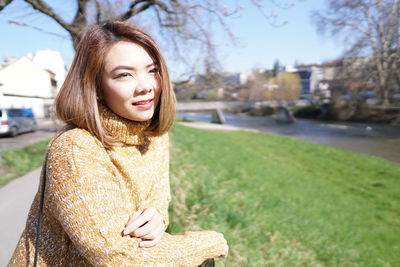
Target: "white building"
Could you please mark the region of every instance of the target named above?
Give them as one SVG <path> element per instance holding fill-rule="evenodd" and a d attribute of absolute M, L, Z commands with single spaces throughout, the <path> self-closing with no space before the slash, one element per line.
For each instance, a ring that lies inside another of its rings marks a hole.
<path fill-rule="evenodd" d="M 65 79 L 66 73 L 64 62 L 59 52 L 50 50 L 38 50 L 32 60 L 33 62 L 42 68 L 46 70 L 49 70 L 55 74 L 55 79 L 57 82 L 57 92 L 61 87 L 61 86 Z"/>
<path fill-rule="evenodd" d="M 333 80 L 335 77 L 337 71 L 335 67 L 332 67 L 320 65 L 312 65 L 304 67 L 297 68 L 290 65 L 287 65 L 284 70 L 287 72 L 290 72 L 298 74 L 300 78 L 301 84 L 301 95 L 306 96 L 315 94 L 317 92 L 325 96 L 326 97 L 330 97 L 329 85 L 326 82 L 326 80 Z"/>
<path fill-rule="evenodd" d="M 35 56 L 30 55 L 24 56 L 18 59 L 9 59 L 0 65 L 0 107 L 4 108 L 8 108 L 12 107 L 17 108 L 32 108 L 36 118 L 50 117 L 51 107 L 54 99 L 65 78 L 65 74 L 64 63 L 59 53 L 55 51 L 38 51 Z"/>

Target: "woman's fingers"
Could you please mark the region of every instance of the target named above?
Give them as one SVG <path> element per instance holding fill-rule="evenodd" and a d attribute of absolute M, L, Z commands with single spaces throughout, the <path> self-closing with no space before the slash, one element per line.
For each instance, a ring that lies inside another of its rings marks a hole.
<path fill-rule="evenodd" d="M 139 243 L 139 247 L 143 248 L 147 248 L 155 246 L 161 239 L 162 237 L 162 235 L 159 235 L 158 237 L 152 240 L 143 240 Z"/>
<path fill-rule="evenodd" d="M 224 251 L 219 257 L 220 258 L 226 258 L 228 256 L 229 250 L 229 246 L 226 244 L 228 243 L 224 244 L 223 252 Z"/>
<path fill-rule="evenodd" d="M 151 219 L 155 212 L 150 209 L 144 209 L 142 213 L 137 216 L 132 220 L 130 220 L 126 226 L 123 233 L 125 235 L 129 234 L 136 230 L 138 228 L 145 224 Z"/>
<path fill-rule="evenodd" d="M 125 227 L 126 227 L 139 217 L 143 212 L 145 210 L 141 209 L 137 211 L 133 213 L 133 214 L 130 218 L 128 222 Z"/>
<path fill-rule="evenodd" d="M 135 237 L 139 237 L 141 238 L 144 236 L 149 234 L 153 232 L 158 225 L 155 221 L 151 220 L 144 225 L 140 227 L 135 230 L 130 232 L 130 235 Z"/>
<path fill-rule="evenodd" d="M 164 225 L 162 222 L 161 224 L 157 224 L 159 225 L 155 227 L 154 230 L 148 232 L 147 234 L 139 236 L 143 239 L 147 240 L 151 240 L 155 239 L 159 236 L 163 236 L 162 235 L 164 232 Z"/>
<path fill-rule="evenodd" d="M 147 235 L 156 236 L 160 233 L 159 228 L 163 229 L 165 227 L 162 216 L 158 212 L 155 208 L 149 208 L 148 209 L 140 210 L 134 213 L 134 214 L 126 226 L 124 231 L 124 235 L 128 234 L 132 236 L 142 238 Z M 150 237 L 145 239 L 151 239 Z"/>
<path fill-rule="evenodd" d="M 229 251 L 229 247 L 226 239 L 224 237 L 224 240 L 223 253 L 218 257 L 222 258 L 226 258 L 228 255 Z"/>

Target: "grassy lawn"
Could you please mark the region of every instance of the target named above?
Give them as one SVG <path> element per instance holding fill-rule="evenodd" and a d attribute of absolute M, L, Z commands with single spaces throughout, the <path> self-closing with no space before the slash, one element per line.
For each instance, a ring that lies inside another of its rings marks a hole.
<path fill-rule="evenodd" d="M 46 151 L 49 140 L 45 140 L 28 146 L 23 148 L 4 151 L 0 151 L 0 187 L 4 185 L 9 181 L 15 178 L 23 175 L 36 168 L 40 167 L 44 158 L 45 151 Z"/>
<path fill-rule="evenodd" d="M 219 132 L 200 130 L 176 125 L 171 133 L 171 172 L 172 202 L 170 209 L 171 223 L 169 229 L 173 234 L 187 230 L 211 229 L 225 233 L 230 245 L 230 256 L 225 260 L 217 260 L 218 265 L 235 266 L 400 266 L 400 164 L 389 162 L 379 158 L 368 156 L 326 146 L 312 144 L 277 135 L 242 132 Z M 41 165 L 48 141 L 44 141 L 21 149 L 0 152 L 0 185 L 15 177 L 20 176 Z"/>
<path fill-rule="evenodd" d="M 307 143 L 276 135 L 241 132 L 217 132 L 194 129 L 176 125 L 172 131 L 171 180 L 173 201 L 170 209 L 171 222 L 170 231 L 175 232 L 199 229 L 213 229 L 225 233 L 231 248 L 230 257 L 226 260 L 218 260 L 218 264 L 229 266 L 400 266 L 400 164 L 392 163 L 379 158 L 359 154 L 331 147 Z"/>

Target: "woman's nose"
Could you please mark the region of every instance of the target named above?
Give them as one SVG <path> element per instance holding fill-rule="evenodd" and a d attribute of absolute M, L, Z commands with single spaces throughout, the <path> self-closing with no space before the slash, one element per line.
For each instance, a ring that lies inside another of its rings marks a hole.
<path fill-rule="evenodd" d="M 139 77 L 135 92 L 139 94 L 147 93 L 151 91 L 153 89 L 154 85 L 152 81 L 149 77 Z"/>

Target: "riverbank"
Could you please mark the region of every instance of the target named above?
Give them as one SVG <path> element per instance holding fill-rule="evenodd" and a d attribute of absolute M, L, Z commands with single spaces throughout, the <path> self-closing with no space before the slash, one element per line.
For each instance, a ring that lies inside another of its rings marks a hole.
<path fill-rule="evenodd" d="M 391 107 L 369 106 L 365 104 L 353 105 L 347 105 L 345 103 L 341 106 L 332 106 L 328 104 L 302 107 L 294 106 L 288 106 L 296 119 L 311 119 L 321 121 L 328 121 L 336 123 L 346 122 L 367 123 L 387 125 L 400 126 L 400 103 Z M 242 110 L 244 109 L 236 109 L 230 110 L 227 112 L 238 114 L 244 114 L 250 116 L 257 116 L 270 117 L 275 114 L 275 108 L 266 106 L 264 107 Z"/>
<path fill-rule="evenodd" d="M 355 105 L 337 104 L 337 106 L 327 105 L 320 105 L 305 107 L 292 107 L 293 113 L 296 118 L 303 118 L 339 122 L 345 122 L 370 123 L 388 125 L 400 126 L 400 107 L 395 106 L 391 107 L 385 107 L 362 105 L 363 104 Z"/>
<path fill-rule="evenodd" d="M 180 232 L 186 229 L 214 229 L 225 233 L 231 247 L 230 256 L 224 261 L 227 266 L 394 266 L 400 262 L 400 220 L 398 216 L 400 204 L 400 164 L 392 163 L 379 158 L 359 154 L 331 147 L 312 144 L 276 135 L 238 131 L 209 131 L 194 129 L 176 125 L 171 133 L 172 143 L 171 181 L 172 189 L 171 224 L 169 229 L 173 232 Z"/>
<path fill-rule="evenodd" d="M 349 123 L 347 122 L 337 123 L 329 121 L 323 121 L 308 119 L 298 119 L 296 123 L 289 124 L 277 123 L 273 117 L 249 116 L 241 114 L 224 113 L 226 121 L 226 125 L 233 127 L 252 129 L 257 131 L 282 135 L 301 140 L 313 143 L 332 146 L 349 150 L 360 153 L 381 157 L 388 160 L 396 162 L 400 162 L 400 126 L 393 126 L 378 124 L 356 123 Z M 179 112 L 178 117 L 185 120 L 208 122 L 211 120 L 211 112 Z"/>

